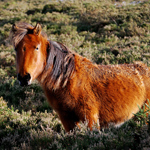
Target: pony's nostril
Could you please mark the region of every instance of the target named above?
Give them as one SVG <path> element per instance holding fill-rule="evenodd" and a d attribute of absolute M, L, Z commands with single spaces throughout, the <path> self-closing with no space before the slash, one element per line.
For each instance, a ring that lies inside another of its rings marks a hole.
<path fill-rule="evenodd" d="M 19 81 L 24 80 L 29 81 L 31 78 L 30 74 L 28 72 L 25 76 L 21 76 L 18 72 L 17 78 Z"/>
<path fill-rule="evenodd" d="M 20 82 L 22 79 L 22 78 L 20 74 L 18 72 L 17 77 L 17 78 Z"/>
<path fill-rule="evenodd" d="M 25 77 L 28 82 L 31 78 L 30 74 L 28 72 L 27 75 Z"/>

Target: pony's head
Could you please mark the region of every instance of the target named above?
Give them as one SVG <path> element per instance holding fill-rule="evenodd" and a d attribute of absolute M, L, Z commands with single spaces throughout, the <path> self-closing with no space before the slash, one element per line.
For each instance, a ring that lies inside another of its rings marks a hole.
<path fill-rule="evenodd" d="M 19 23 L 16 25 L 14 24 L 11 31 L 10 38 L 14 47 L 15 51 L 16 51 L 17 67 L 18 80 L 20 81 L 20 85 L 25 86 L 23 85 L 28 85 L 35 79 L 39 79 L 39 81 L 43 84 L 47 85 L 52 88 L 55 89 L 59 88 L 60 86 L 64 87 L 75 69 L 74 54 L 65 46 L 63 44 L 51 41 L 48 40 L 46 34 L 44 34 L 41 30 L 41 26 L 42 25 L 38 24 L 34 27 L 32 25 L 25 23 Z"/>
<path fill-rule="evenodd" d="M 28 85 L 41 74 L 46 64 L 46 61 L 47 49 L 49 45 L 49 43 L 46 39 L 41 31 L 41 26 L 42 25 L 38 24 L 34 27 L 32 25 L 25 23 L 18 23 L 16 26 L 15 23 L 12 27 L 11 34 L 11 40 L 13 45 L 16 52 L 17 68 L 17 73 L 19 82 L 20 80 L 20 85 L 25 86 L 23 85 Z"/>

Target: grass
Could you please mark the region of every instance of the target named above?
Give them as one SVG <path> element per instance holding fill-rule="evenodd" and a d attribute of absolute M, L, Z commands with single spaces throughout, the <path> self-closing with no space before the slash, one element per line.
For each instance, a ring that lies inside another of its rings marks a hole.
<path fill-rule="evenodd" d="M 86 149 L 109 149 L 150 149 L 150 117 L 144 113 L 142 108 L 135 116 L 135 118 L 127 122 L 119 128 L 114 128 L 113 126 L 107 129 L 98 130 L 95 128 L 91 132 L 87 127 L 87 122 L 81 124 L 81 129 L 76 128 L 72 133 L 66 133 L 56 113 L 50 107 L 40 86 L 35 81 L 30 87 L 20 87 L 16 78 L 15 52 L 9 42 L 9 34 L 12 24 L 19 21 L 24 21 L 34 25 L 38 22 L 41 23 L 43 29 L 51 40 L 62 42 L 68 47 L 83 56 L 87 57 L 92 61 L 101 64 L 110 64 L 131 63 L 135 61 L 141 61 L 145 63 L 149 66 L 150 64 L 150 17 L 149 12 L 150 4 L 150 0 L 143 0 L 139 3 L 136 3 L 132 0 L 125 1 L 121 0 L 117 1 L 109 0 L 105 1 L 89 0 L 81 1 L 77 0 L 71 1 L 66 0 L 62 1 L 32 0 L 33 1 L 25 0 L 4 0 L 0 2 L 0 85 L 0 149 L 63 149 L 67 150 Z M 145 106 L 150 110 L 149 106 Z"/>

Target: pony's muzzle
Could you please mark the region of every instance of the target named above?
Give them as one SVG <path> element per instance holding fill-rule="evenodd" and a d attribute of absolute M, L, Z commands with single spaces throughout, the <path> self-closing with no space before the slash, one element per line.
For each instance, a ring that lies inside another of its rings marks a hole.
<path fill-rule="evenodd" d="M 31 78 L 30 74 L 28 73 L 24 76 L 22 77 L 18 72 L 17 79 L 18 79 L 21 86 L 26 86 L 30 84 L 30 82 L 29 82 Z"/>

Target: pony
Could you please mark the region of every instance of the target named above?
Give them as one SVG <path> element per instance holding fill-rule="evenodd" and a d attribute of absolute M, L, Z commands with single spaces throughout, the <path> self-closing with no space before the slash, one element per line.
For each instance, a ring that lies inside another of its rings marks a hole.
<path fill-rule="evenodd" d="M 16 59 L 17 77 L 21 86 L 26 86 L 31 84 L 33 80 L 37 79 L 44 91 L 50 106 L 57 112 L 64 127 L 67 132 L 74 129 L 75 125 L 80 128 L 79 122 L 88 121 L 88 127 L 92 130 L 94 125 L 98 123 L 98 128 L 103 128 L 108 127 L 112 123 L 117 126 L 122 124 L 133 117 L 146 102 L 147 104 L 147 99 L 150 99 L 150 70 L 146 65 L 141 62 L 136 62 L 132 64 L 103 65 L 97 65 L 86 58 L 70 50 L 62 43 L 52 41 L 48 39 L 46 33 L 42 32 L 42 26 L 38 23 L 34 26 L 27 23 L 22 23 L 20 22 L 13 25 L 10 34 L 12 44 L 16 52 Z"/>

